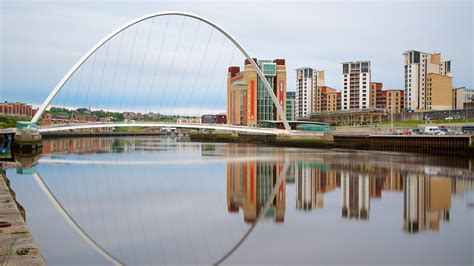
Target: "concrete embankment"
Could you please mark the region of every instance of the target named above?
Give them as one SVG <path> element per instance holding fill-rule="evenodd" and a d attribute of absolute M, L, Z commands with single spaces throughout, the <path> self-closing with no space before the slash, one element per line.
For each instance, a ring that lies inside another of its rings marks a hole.
<path fill-rule="evenodd" d="M 7 178 L 4 170 L 0 168 L 0 265 L 46 265 L 46 264 L 25 222 L 25 212 L 22 206 L 16 202 L 15 194 L 10 187 L 8 178 Z"/>
<path fill-rule="evenodd" d="M 191 141 L 212 142 L 225 142 L 248 143 L 287 147 L 318 148 L 338 148 L 371 150 L 409 152 L 444 155 L 467 156 L 474 156 L 474 145 L 472 141 L 472 136 L 409 136 L 387 135 L 366 135 L 356 134 L 332 135 L 331 133 L 295 134 L 290 135 L 242 134 L 218 133 L 194 133 L 190 135 Z"/>
<path fill-rule="evenodd" d="M 191 133 L 190 136 L 191 141 L 210 142 L 246 143 L 270 145 L 274 146 L 289 147 L 321 148 L 331 148 L 335 146 L 332 140 L 325 137 L 323 133 L 305 134 L 284 135 L 262 134 L 250 134 L 214 133 Z"/>
<path fill-rule="evenodd" d="M 335 147 L 340 148 L 346 148 L 368 150 L 399 151 L 404 152 L 410 152 L 445 155 L 468 156 L 474 156 L 474 148 L 472 140 L 472 136 L 430 136 L 426 135 L 412 136 L 384 135 L 335 135 L 334 138 Z"/>

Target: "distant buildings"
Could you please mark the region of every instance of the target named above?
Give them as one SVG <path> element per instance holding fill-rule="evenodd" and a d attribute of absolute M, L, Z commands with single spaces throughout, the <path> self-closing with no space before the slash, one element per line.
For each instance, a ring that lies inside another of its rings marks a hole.
<path fill-rule="evenodd" d="M 285 60 L 279 59 L 272 61 L 254 59 L 269 81 L 278 100 L 282 106 L 288 120 L 304 120 L 318 117 L 339 122 L 349 116 L 353 121 L 354 115 L 360 115 L 358 122 L 353 124 L 378 122 L 389 113 L 396 113 L 422 111 L 460 109 L 467 109 L 474 108 L 474 91 L 463 88 L 452 88 L 452 82 L 451 61 L 441 61 L 441 53 L 432 54 L 411 50 L 403 53 L 404 59 L 404 88 L 383 90 L 383 82 L 372 82 L 371 61 L 354 61 L 342 63 L 341 85 L 340 90 L 325 85 L 325 72 L 308 67 L 296 68 L 296 83 L 295 92 L 286 92 L 286 71 Z M 246 60 L 243 70 L 236 66 L 230 67 L 228 71 L 227 88 L 227 123 L 241 125 L 256 126 L 270 120 L 279 120 L 279 115 L 263 85 L 249 61 Z M 337 116 L 334 120 L 328 116 Z"/>
<path fill-rule="evenodd" d="M 177 123 L 186 124 L 200 124 L 201 122 L 201 117 L 180 117 L 177 119 Z"/>
<path fill-rule="evenodd" d="M 36 109 L 32 109 L 32 106 L 24 103 L 18 102 L 9 102 L 5 101 L 5 102 L 0 103 L 0 114 L 8 116 L 28 117 L 29 118 L 33 117 L 37 110 Z"/>
<path fill-rule="evenodd" d="M 463 109 L 467 109 L 464 107 L 465 103 L 469 103 L 474 102 L 474 89 L 468 89 L 464 87 L 460 87 L 458 88 L 453 88 L 452 93 L 452 109 L 456 110 Z"/>
<path fill-rule="evenodd" d="M 312 113 L 316 112 L 320 104 L 320 94 L 319 87 L 324 85 L 324 71 L 320 71 L 307 67 L 296 69 L 296 118 L 309 118 Z"/>
<path fill-rule="evenodd" d="M 231 124 L 253 126 L 257 126 L 260 121 L 277 120 L 281 119 L 270 96 L 257 74 L 255 70 L 248 60 L 245 60 L 245 65 L 242 71 L 236 66 L 229 67 L 227 81 L 227 123 Z M 285 112 L 286 98 L 286 67 L 284 59 L 276 59 L 272 61 L 268 60 L 261 60 L 253 59 L 262 71 L 270 84 L 280 104 Z"/>
<path fill-rule="evenodd" d="M 370 93 L 369 88 L 371 81 L 371 70 L 370 61 L 359 61 L 355 62 L 348 62 L 342 63 L 342 87 L 341 108 L 342 110 L 357 109 L 367 109 L 370 105 Z"/>
<path fill-rule="evenodd" d="M 423 110 L 447 110 L 451 109 L 452 101 L 452 84 L 451 61 L 441 61 L 441 53 L 432 54 L 411 50 L 403 53 L 404 59 L 404 69 L 405 73 L 404 77 L 405 91 L 405 106 L 408 111 Z"/>
<path fill-rule="evenodd" d="M 287 91 L 286 94 L 286 117 L 288 121 L 292 121 L 296 120 L 296 93 Z"/>
<path fill-rule="evenodd" d="M 201 118 L 202 123 L 209 124 L 225 124 L 227 123 L 227 119 L 225 114 L 218 114 L 216 115 L 203 115 Z"/>

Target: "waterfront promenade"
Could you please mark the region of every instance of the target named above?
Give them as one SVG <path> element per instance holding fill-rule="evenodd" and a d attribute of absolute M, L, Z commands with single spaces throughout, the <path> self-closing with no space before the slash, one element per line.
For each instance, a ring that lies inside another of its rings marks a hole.
<path fill-rule="evenodd" d="M 9 185 L 9 181 L 3 169 L 0 169 L 0 265 L 46 265 L 44 260 L 25 222 L 25 213 L 22 207 L 18 205 L 15 199 L 15 194 Z"/>

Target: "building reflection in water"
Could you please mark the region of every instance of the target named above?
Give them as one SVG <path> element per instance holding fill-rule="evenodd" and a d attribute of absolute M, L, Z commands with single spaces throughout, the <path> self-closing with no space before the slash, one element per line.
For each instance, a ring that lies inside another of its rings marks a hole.
<path fill-rule="evenodd" d="M 449 178 L 433 176 L 433 177 L 413 174 L 409 174 L 406 178 L 404 190 L 404 231 L 411 233 L 415 233 L 426 230 L 438 231 L 440 227 L 440 222 L 448 222 L 450 218 L 451 196 L 452 187 L 451 186 L 452 181 Z"/>
<path fill-rule="evenodd" d="M 342 218 L 368 219 L 369 217 L 370 206 L 369 185 L 369 176 L 358 173 L 354 174 L 347 172 L 343 172 L 341 175 L 341 192 L 342 214 Z"/>
<path fill-rule="evenodd" d="M 283 163 L 278 163 L 263 161 L 251 161 L 247 162 L 227 162 L 227 204 L 229 213 L 238 213 L 242 208 L 245 222 L 252 223 L 256 221 L 257 217 L 264 206 L 269 197 L 272 192 L 278 177 L 283 167 Z M 270 207 L 264 215 L 264 219 L 272 219 L 279 224 L 284 221 L 286 200 L 286 181 L 284 178 Z M 252 152 L 256 147 L 248 147 L 248 152 Z"/>
<path fill-rule="evenodd" d="M 301 162 L 295 163 L 296 202 L 296 208 L 305 211 L 324 207 L 324 193 L 332 191 L 337 187 L 339 177 L 337 172 L 333 170 L 328 170 L 322 169 L 320 165 Z"/>
<path fill-rule="evenodd" d="M 43 154 L 62 153 L 66 152 L 73 153 L 86 153 L 107 152 L 111 151 L 115 140 L 111 138 L 66 138 L 62 139 L 49 139 L 43 140 Z"/>

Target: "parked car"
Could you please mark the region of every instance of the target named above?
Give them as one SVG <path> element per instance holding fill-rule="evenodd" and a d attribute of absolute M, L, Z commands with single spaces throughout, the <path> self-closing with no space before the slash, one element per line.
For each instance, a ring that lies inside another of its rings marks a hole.
<path fill-rule="evenodd" d="M 471 125 L 467 126 L 463 126 L 461 129 L 461 131 L 465 133 L 466 134 L 474 134 L 474 125 Z"/>
<path fill-rule="evenodd" d="M 435 126 L 426 126 L 424 130 L 424 133 L 428 135 L 445 135 L 445 131 L 444 133 L 439 127 Z"/>
<path fill-rule="evenodd" d="M 417 128 L 413 129 L 412 130 L 412 134 L 416 135 L 420 135 L 424 133 L 423 132 L 421 129 Z"/>

